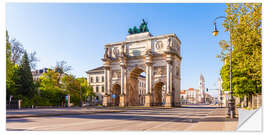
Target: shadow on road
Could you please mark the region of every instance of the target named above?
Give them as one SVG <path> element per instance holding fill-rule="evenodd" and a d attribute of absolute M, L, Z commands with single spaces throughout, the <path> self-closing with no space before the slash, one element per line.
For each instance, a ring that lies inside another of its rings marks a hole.
<path fill-rule="evenodd" d="M 93 114 L 89 115 L 74 115 L 56 116 L 51 116 L 54 117 L 68 118 L 83 119 L 95 119 L 112 120 L 125 120 L 130 121 L 128 120 L 143 121 L 151 121 L 168 122 L 177 122 L 192 123 L 196 123 L 200 121 L 216 122 L 229 121 L 235 121 L 233 120 L 227 119 L 219 117 L 205 118 L 198 118 L 184 117 L 178 116 L 180 117 L 167 117 L 161 116 L 163 117 L 153 116 L 149 116 L 135 115 L 137 116 L 131 115 L 124 115 L 106 114 Z"/>
<path fill-rule="evenodd" d="M 13 119 L 8 119 L 6 120 L 7 124 L 9 122 L 23 122 L 21 123 L 28 122 L 33 122 L 31 120 L 22 118 L 11 118 Z"/>

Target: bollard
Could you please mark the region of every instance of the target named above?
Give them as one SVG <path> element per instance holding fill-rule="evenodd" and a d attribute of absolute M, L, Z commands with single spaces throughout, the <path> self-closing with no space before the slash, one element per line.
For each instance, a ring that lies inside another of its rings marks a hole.
<path fill-rule="evenodd" d="M 22 100 L 18 100 L 18 109 L 21 109 L 21 104 Z"/>

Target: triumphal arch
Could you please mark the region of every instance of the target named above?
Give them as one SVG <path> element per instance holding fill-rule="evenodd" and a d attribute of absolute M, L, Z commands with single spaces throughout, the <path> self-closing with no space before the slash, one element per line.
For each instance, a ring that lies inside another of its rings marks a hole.
<path fill-rule="evenodd" d="M 170 34 L 155 36 L 151 35 L 147 27 L 147 23 L 143 20 L 142 24 L 138 28 L 134 27 L 129 29 L 129 33 L 124 41 L 107 44 L 105 46 L 105 51 L 103 60 L 104 64 L 104 74 L 105 82 L 104 86 L 105 90 L 105 94 L 103 98 L 103 105 L 110 106 L 113 101 L 117 100 L 120 106 L 135 106 L 139 105 L 139 89 L 138 78 L 141 77 L 143 72 L 145 77 L 145 92 L 143 93 L 144 101 L 144 106 L 152 106 L 156 105 L 161 106 L 180 106 L 180 73 L 181 57 L 180 52 L 181 42 L 175 34 Z"/>

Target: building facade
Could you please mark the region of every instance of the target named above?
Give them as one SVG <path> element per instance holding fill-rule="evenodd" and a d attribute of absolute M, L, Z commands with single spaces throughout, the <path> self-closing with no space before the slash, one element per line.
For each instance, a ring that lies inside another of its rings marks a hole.
<path fill-rule="evenodd" d="M 49 73 L 47 72 L 51 69 L 47 68 L 42 68 L 44 69 L 40 69 L 32 71 L 33 80 L 36 81 L 38 81 L 40 78 L 44 73 Z"/>
<path fill-rule="evenodd" d="M 207 93 L 204 93 L 204 100 L 206 100 L 202 102 L 201 100 L 203 99 L 201 99 L 202 95 L 201 97 L 202 93 L 200 92 L 203 92 L 199 89 L 190 88 L 186 90 L 181 90 L 181 102 L 184 104 L 199 104 L 204 103 L 208 104 L 213 103 L 214 99 L 215 101 L 214 97 Z"/>
<path fill-rule="evenodd" d="M 181 90 L 181 100 L 183 103 L 184 104 L 197 104 L 201 103 L 201 97 L 200 99 L 201 95 L 201 91 L 198 89 L 190 88 L 186 90 Z"/>

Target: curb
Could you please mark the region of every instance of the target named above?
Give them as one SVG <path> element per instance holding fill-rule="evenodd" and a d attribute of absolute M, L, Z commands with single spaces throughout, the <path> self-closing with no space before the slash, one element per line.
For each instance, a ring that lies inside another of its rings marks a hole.
<path fill-rule="evenodd" d="M 111 113 L 126 112 L 124 111 L 102 111 L 98 112 L 100 111 L 96 111 L 94 112 L 76 112 L 60 113 L 44 114 L 36 114 L 20 115 L 16 115 L 10 116 L 6 115 L 6 117 L 7 119 L 12 118 L 18 118 L 33 117 L 43 117 L 52 116 L 56 116 L 71 115 L 79 115 L 88 114 L 103 113 Z"/>

